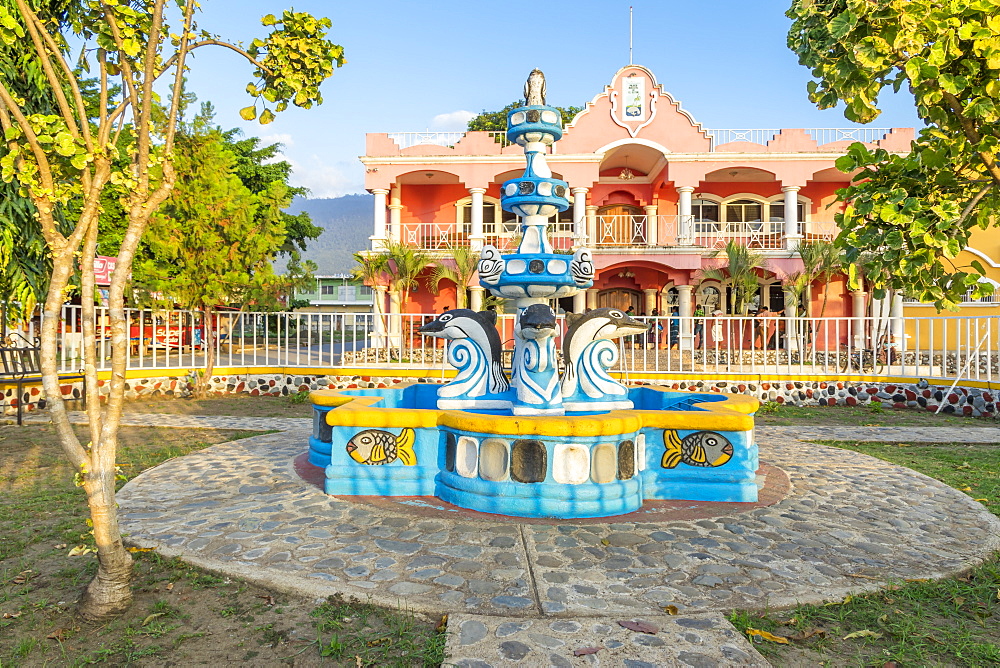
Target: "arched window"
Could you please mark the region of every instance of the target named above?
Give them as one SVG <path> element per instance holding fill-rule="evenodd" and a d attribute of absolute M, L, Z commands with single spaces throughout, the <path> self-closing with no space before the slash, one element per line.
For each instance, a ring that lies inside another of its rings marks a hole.
<path fill-rule="evenodd" d="M 749 199 L 740 199 L 729 202 L 725 206 L 726 223 L 758 222 L 762 220 L 764 204 L 761 202 Z"/>
<path fill-rule="evenodd" d="M 711 200 L 703 199 L 696 199 L 692 201 L 692 214 L 695 222 L 719 222 L 719 203 Z"/>

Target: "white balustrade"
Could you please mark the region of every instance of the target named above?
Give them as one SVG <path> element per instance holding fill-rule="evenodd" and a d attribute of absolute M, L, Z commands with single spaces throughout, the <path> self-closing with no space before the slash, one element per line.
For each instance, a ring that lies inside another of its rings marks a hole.
<path fill-rule="evenodd" d="M 791 318 L 772 314 L 759 319 L 753 316 L 641 317 L 651 327 L 647 333 L 622 339 L 619 369 L 633 380 L 656 379 L 659 372 L 690 373 L 694 377 L 737 377 L 756 374 L 823 379 L 892 377 L 951 382 L 957 380 L 996 382 L 1000 363 L 1000 316 L 868 317 Z M 444 341 L 421 335 L 418 329 L 439 316 L 435 314 L 385 314 L 338 312 L 309 313 L 217 311 L 211 320 L 217 369 L 291 367 L 310 370 L 313 375 L 335 368 L 425 368 L 429 377 L 440 378 L 446 368 Z M 185 376 L 204 365 L 206 340 L 202 313 L 178 310 L 127 309 L 128 369 L 163 370 L 163 376 Z M 60 320 L 59 371 L 70 372 L 81 368 L 82 341 L 80 306 L 65 306 Z M 110 370 L 109 310 L 97 308 L 97 370 Z M 513 337 L 513 314 L 499 314 L 498 327 L 508 369 Z M 560 315 L 558 332 L 563 332 L 564 322 Z M 389 338 L 379 332 L 396 332 Z"/>

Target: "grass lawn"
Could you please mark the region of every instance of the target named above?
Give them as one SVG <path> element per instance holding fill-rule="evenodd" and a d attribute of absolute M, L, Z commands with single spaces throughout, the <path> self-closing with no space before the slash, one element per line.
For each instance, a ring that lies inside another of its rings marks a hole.
<path fill-rule="evenodd" d="M 438 666 L 443 659 L 444 634 L 435 631 L 436 622 L 354 601 L 330 600 L 322 605 L 213 574 L 150 552 L 135 552 L 134 604 L 127 614 L 104 625 L 90 626 L 73 616 L 73 605 L 97 569 L 93 553 L 70 557 L 71 550 L 92 547 L 83 492 L 73 486 L 73 471 L 62 456 L 51 425 L 0 426 L 0 666 L 165 665 L 231 665 Z M 161 462 L 220 442 L 256 435 L 252 432 L 168 428 L 122 427 L 118 460 L 128 478 Z"/>
<path fill-rule="evenodd" d="M 757 423 L 763 425 L 786 426 L 806 425 L 813 426 L 906 426 L 932 427 L 936 426 L 967 427 L 1000 427 L 1000 421 L 994 418 L 974 418 L 951 415 L 945 413 L 937 414 L 923 410 L 909 409 L 895 409 L 876 402 L 863 406 L 808 406 L 800 407 L 772 402 L 763 403 L 755 418 Z"/>
<path fill-rule="evenodd" d="M 897 582 L 876 593 L 851 597 L 843 602 L 819 606 L 801 606 L 789 611 L 766 613 L 735 611 L 729 618 L 739 630 L 756 629 L 786 640 L 788 645 L 751 636 L 759 650 L 776 666 L 950 666 L 1000 666 L 1000 558 L 996 557 L 963 576 L 934 582 Z M 1000 515 L 1000 445 L 826 442 L 827 445 L 858 451 L 923 472 L 981 501 L 992 513 Z"/>

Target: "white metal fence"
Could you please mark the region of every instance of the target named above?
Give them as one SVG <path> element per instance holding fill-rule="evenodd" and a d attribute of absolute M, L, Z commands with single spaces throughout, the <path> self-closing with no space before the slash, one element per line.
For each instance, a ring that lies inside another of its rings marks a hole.
<path fill-rule="evenodd" d="M 715 378 L 761 375 L 826 377 L 835 376 L 892 376 L 951 381 L 957 379 L 993 382 L 1000 379 L 1000 316 L 895 318 L 847 317 L 806 318 L 713 316 L 640 318 L 651 326 L 647 333 L 619 340 L 619 359 L 614 368 L 634 380 L 664 372 Z M 419 328 L 437 317 L 433 314 L 381 315 L 350 313 L 273 313 L 219 312 L 213 324 L 217 367 L 289 367 L 305 369 L 356 368 L 419 368 L 438 376 L 445 368 L 445 342 L 419 334 Z M 166 376 L 204 367 L 205 351 L 202 316 L 190 311 L 128 310 L 129 369 L 162 369 Z M 61 371 L 78 371 L 83 364 L 80 307 L 68 306 L 63 309 L 59 347 Z M 110 368 L 110 345 L 107 310 L 98 308 L 97 349 L 100 369 Z M 508 369 L 513 348 L 513 314 L 499 314 L 497 323 Z M 38 335 L 37 317 L 22 332 L 29 339 Z M 564 318 L 558 317 L 557 345 L 561 346 Z"/>

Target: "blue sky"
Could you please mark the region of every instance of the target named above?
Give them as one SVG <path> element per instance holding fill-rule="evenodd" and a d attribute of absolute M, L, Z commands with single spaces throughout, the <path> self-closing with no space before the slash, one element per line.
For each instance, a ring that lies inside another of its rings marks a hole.
<path fill-rule="evenodd" d="M 293 183 L 311 188 L 313 197 L 331 197 L 363 190 L 363 169 L 356 157 L 364 153 L 364 133 L 463 129 L 468 114 L 500 108 L 520 96 L 525 78 L 533 67 L 541 68 L 547 76 L 549 104 L 580 105 L 602 91 L 617 70 L 629 62 L 629 5 L 634 7 L 634 62 L 650 68 L 664 88 L 707 128 L 851 127 L 839 110 L 818 111 L 806 98 L 805 87 L 810 75 L 785 45 L 789 20 L 783 16 L 790 0 L 704 0 L 697 2 L 650 0 L 587 0 L 553 3 L 557 14 L 524 15 L 520 12 L 543 7 L 543 3 L 440 0 L 433 2 L 374 0 L 347 3 L 300 0 L 294 8 L 332 19 L 331 39 L 344 46 L 348 63 L 323 85 L 324 104 L 309 110 L 289 109 L 267 127 L 241 121 L 237 110 L 250 103 L 244 89 L 251 71 L 233 52 L 206 48 L 198 51 L 188 80 L 193 91 L 216 106 L 218 124 L 285 144 L 284 155 L 295 167 Z M 227 39 L 248 41 L 265 34 L 258 17 L 286 8 L 276 0 L 203 0 L 200 27 Z M 886 98 L 877 127 L 911 127 L 918 124 L 911 97 L 902 94 Z"/>

